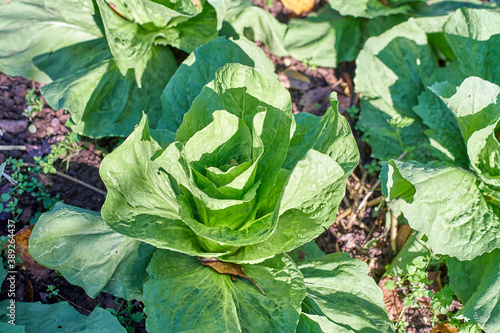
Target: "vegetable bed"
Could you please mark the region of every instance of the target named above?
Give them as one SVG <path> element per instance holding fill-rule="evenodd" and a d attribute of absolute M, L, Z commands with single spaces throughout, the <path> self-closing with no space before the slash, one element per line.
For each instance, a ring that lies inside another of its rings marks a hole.
<path fill-rule="evenodd" d="M 499 330 L 500 193 L 499 36 L 500 9 L 497 4 L 477 1 L 364 1 L 347 5 L 341 1 L 265 1 L 181 0 L 172 2 L 79 0 L 79 12 L 69 0 L 56 4 L 48 0 L 10 1 L 0 4 L 0 227 L 2 231 L 0 314 L 0 331 L 13 332 L 264 332 L 495 332 Z"/>

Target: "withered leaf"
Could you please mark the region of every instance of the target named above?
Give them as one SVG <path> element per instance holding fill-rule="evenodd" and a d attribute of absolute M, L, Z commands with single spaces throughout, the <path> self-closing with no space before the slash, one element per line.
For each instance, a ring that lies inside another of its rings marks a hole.
<path fill-rule="evenodd" d="M 439 324 L 436 326 L 435 326 L 431 332 L 432 333 L 458 333 L 459 331 L 457 327 L 455 327 L 451 328 L 448 323 L 444 323 L 446 324 Z"/>
<path fill-rule="evenodd" d="M 237 264 L 224 262 L 216 258 L 209 258 L 199 257 L 199 260 L 202 265 L 210 267 L 216 271 L 220 274 L 230 275 L 233 282 L 236 282 L 235 276 L 243 278 L 251 282 L 261 291 L 263 295 L 266 295 L 264 291 L 260 287 L 254 280 L 246 275 L 242 266 Z"/>
<path fill-rule="evenodd" d="M 282 1 L 284 7 L 292 11 L 297 15 L 301 15 L 302 13 L 307 12 L 312 10 L 315 4 L 315 0 L 281 0 L 281 3 Z"/>
<path fill-rule="evenodd" d="M 382 290 L 383 294 L 383 301 L 390 318 L 392 321 L 396 320 L 403 309 L 403 305 L 401 301 L 398 296 L 398 292 L 395 290 L 388 290 L 385 286 L 385 284 L 390 278 L 387 276 L 379 281 L 379 286 Z"/>
<path fill-rule="evenodd" d="M 23 266 L 28 268 L 43 269 L 44 267 L 34 260 L 32 256 L 28 253 L 29 243 L 29 239 L 34 225 L 32 225 L 19 230 L 14 236 L 16 244 L 16 254 L 19 254 L 22 263 L 17 264 Z"/>
<path fill-rule="evenodd" d="M 406 224 L 405 225 L 401 225 L 398 229 L 396 240 L 396 246 L 398 251 L 400 251 L 403 247 L 412 230 L 410 226 Z"/>

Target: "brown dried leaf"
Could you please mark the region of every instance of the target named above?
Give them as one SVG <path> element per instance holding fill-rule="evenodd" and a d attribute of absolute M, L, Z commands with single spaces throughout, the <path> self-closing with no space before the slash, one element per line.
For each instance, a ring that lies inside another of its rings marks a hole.
<path fill-rule="evenodd" d="M 18 231 L 14 237 L 16 244 L 16 253 L 20 255 L 20 257 L 23 262 L 18 265 L 36 269 L 43 269 L 44 267 L 37 263 L 31 256 L 28 251 L 29 245 L 29 239 L 34 225 L 32 225 L 22 229 Z"/>
<path fill-rule="evenodd" d="M 455 327 L 451 328 L 448 323 L 444 323 L 446 324 L 439 324 L 436 326 L 435 326 L 431 332 L 432 333 L 458 333 L 459 331 L 457 327 Z"/>
<path fill-rule="evenodd" d="M 302 80 L 296 79 L 292 77 L 290 77 L 284 72 L 280 72 L 282 73 L 278 73 L 278 78 L 281 84 L 287 89 L 293 89 L 301 91 L 305 91 L 309 89 L 311 87 L 310 83 L 308 83 Z"/>
<path fill-rule="evenodd" d="M 18 288 L 17 294 L 18 298 L 17 300 L 21 302 L 33 302 L 33 287 L 31 281 L 27 276 L 24 281 Z"/>
<path fill-rule="evenodd" d="M 283 3 L 284 7 L 292 11 L 297 15 L 301 15 L 302 13 L 307 12 L 312 10 L 315 4 L 315 0 L 281 0 L 282 4 Z"/>
<path fill-rule="evenodd" d="M 402 301 L 398 298 L 398 293 L 395 288 L 395 290 L 389 290 L 385 288 L 385 284 L 390 278 L 387 276 L 380 280 L 379 284 L 378 284 L 381 289 L 383 293 L 383 300 L 386 308 L 389 315 L 390 320 L 394 321 L 398 318 L 400 314 L 403 309 L 403 305 Z"/>
<path fill-rule="evenodd" d="M 242 266 L 237 264 L 224 262 L 216 258 L 207 258 L 199 257 L 199 260 L 202 265 L 210 267 L 216 271 L 220 274 L 225 274 L 230 275 L 232 280 L 235 281 L 234 276 L 238 276 L 247 280 L 254 284 L 262 293 L 264 295 L 266 295 L 264 291 L 260 287 L 254 280 L 246 275 Z"/>
<path fill-rule="evenodd" d="M 433 282 L 430 288 L 436 292 L 440 291 L 443 288 L 441 280 L 441 273 L 443 273 L 439 270 L 438 270 L 434 272 L 428 272 L 428 279 Z"/>
<path fill-rule="evenodd" d="M 318 87 L 320 88 L 315 88 L 308 91 L 302 96 L 299 102 L 299 105 L 303 106 L 303 112 L 309 112 L 307 113 L 317 114 L 318 112 L 316 104 L 320 104 L 328 101 L 328 97 L 331 92 L 332 91 L 330 87 Z"/>
<path fill-rule="evenodd" d="M 406 224 L 407 225 L 401 225 L 398 229 L 396 240 L 396 245 L 398 253 L 403 247 L 412 230 L 410 226 Z"/>
<path fill-rule="evenodd" d="M 285 74 L 288 78 L 297 80 L 310 84 L 311 82 L 308 76 L 298 71 L 291 69 L 286 69 L 284 72 Z"/>

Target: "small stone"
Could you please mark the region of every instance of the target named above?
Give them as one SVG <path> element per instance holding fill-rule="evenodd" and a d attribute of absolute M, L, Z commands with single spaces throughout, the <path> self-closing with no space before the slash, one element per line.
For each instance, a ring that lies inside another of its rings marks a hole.
<path fill-rule="evenodd" d="M 28 123 L 27 119 L 19 120 L 6 120 L 2 119 L 1 121 L 0 119 L 0 130 L 5 131 L 3 132 L 17 133 L 25 131 L 28 125 Z"/>
<path fill-rule="evenodd" d="M 17 150 L 12 150 L 10 154 L 10 156 L 12 156 L 14 158 L 18 158 L 22 155 L 21 151 Z"/>
<path fill-rule="evenodd" d="M 15 106 L 15 101 L 11 98 L 7 98 L 5 99 L 4 100 L 4 104 L 6 108 L 11 108 L 14 104 Z"/>
<path fill-rule="evenodd" d="M 22 98 L 18 96 L 14 96 L 13 98 L 15 102 L 17 105 L 21 105 L 23 102 L 24 101 L 23 98 Z"/>
<path fill-rule="evenodd" d="M 0 164 L 4 162 L 5 162 L 6 159 L 4 154 L 0 154 Z"/>
<path fill-rule="evenodd" d="M 53 118 L 51 121 L 51 127 L 55 128 L 54 129 L 58 127 L 60 124 L 60 120 L 57 118 Z"/>
<path fill-rule="evenodd" d="M 45 129 L 48 136 L 49 134 L 49 136 L 54 134 L 55 132 L 53 128 L 51 127 L 46 127 Z"/>

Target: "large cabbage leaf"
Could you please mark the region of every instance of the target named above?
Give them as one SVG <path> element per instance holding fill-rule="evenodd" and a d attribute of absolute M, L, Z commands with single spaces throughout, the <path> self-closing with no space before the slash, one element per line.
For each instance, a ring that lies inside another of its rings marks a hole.
<path fill-rule="evenodd" d="M 307 295 L 302 304 L 302 312 L 296 332 L 357 332 L 361 333 L 368 332 L 394 332 L 393 324 L 389 319 L 384 305 L 382 301 L 382 293 L 380 289 L 368 274 L 368 266 L 360 260 L 351 258 L 345 253 L 336 253 L 311 260 L 305 260 L 298 265 L 304 277 Z"/>
<path fill-rule="evenodd" d="M 53 304 L 43 304 L 39 302 L 30 303 L 28 302 L 15 302 L 15 309 L 14 318 L 10 317 L 10 299 L 0 302 L 0 323 L 6 323 L 13 318 L 16 325 L 8 324 L 0 327 L 3 332 L 15 332 L 38 333 L 52 332 L 71 333 L 89 333 L 93 332 L 112 333 L 126 333 L 125 329 L 111 313 L 100 307 L 96 307 L 89 316 L 78 313 L 76 309 L 66 302 L 62 302 Z M 20 327 L 20 330 L 15 329 Z"/>
<path fill-rule="evenodd" d="M 207 84 L 193 102 L 176 134 L 176 141 L 163 148 L 151 137 L 145 116 L 131 136 L 118 148 L 104 159 L 100 172 L 108 190 L 108 196 L 102 210 L 103 219 L 116 231 L 159 247 L 192 255 L 217 256 L 225 261 L 240 262 L 255 262 L 295 248 L 318 236 L 331 220 L 344 193 L 345 181 L 357 163 L 357 150 L 347 122 L 337 113 L 337 101 L 332 98 L 332 106 L 323 118 L 307 115 L 292 117 L 289 93 L 281 86 L 276 77 L 243 65 L 229 64 L 218 70 L 213 81 Z"/>
<path fill-rule="evenodd" d="M 152 332 L 169 331 L 248 332 L 278 331 L 283 332 L 295 332 L 300 313 L 300 306 L 305 294 L 304 280 L 298 268 L 288 255 L 278 255 L 259 264 L 253 265 L 243 265 L 246 274 L 253 279 L 266 294 L 261 293 L 257 287 L 248 281 L 240 278 L 233 283 L 229 275 L 219 274 L 211 268 L 200 265 L 197 258 L 165 250 L 157 250 L 148 269 L 151 278 L 145 286 L 145 307 L 147 315 L 147 329 Z"/>
<path fill-rule="evenodd" d="M 197 9 L 193 1 L 187 0 L 168 2 L 159 2 L 148 0 L 131 1 L 117 0 L 97 0 L 110 48 L 119 68 L 124 76 L 129 68 L 135 68 L 141 63 L 141 59 L 149 52 L 153 44 L 171 45 L 189 53 L 217 36 L 217 22 L 215 9 L 208 2 L 202 1 Z"/>
<path fill-rule="evenodd" d="M 161 114 L 161 106 L 160 97 L 163 89 L 177 68 L 176 61 L 170 49 L 163 46 L 153 46 L 141 60 L 137 68 L 141 68 L 141 73 L 137 73 L 134 69 L 129 69 L 126 74 L 122 75 L 114 58 L 109 58 L 52 82 L 41 89 L 43 95 L 49 104 L 55 109 L 66 109 L 71 113 L 72 129 L 77 132 L 90 137 L 97 138 L 108 136 L 128 136 L 140 119 L 143 111 L 150 115 L 151 121 L 156 125 Z"/>
<path fill-rule="evenodd" d="M 500 297 L 499 293 L 500 287 L 500 251 L 498 249 L 490 253 L 487 253 L 470 261 L 460 261 L 454 258 L 450 258 L 446 262 L 450 279 L 450 286 L 464 306 L 459 313 L 465 317 L 478 323 L 481 328 L 487 333 L 499 332 L 500 328 Z"/>
<path fill-rule="evenodd" d="M 28 0 L 22 1 L 0 2 L 0 70 L 7 75 L 25 77 L 31 80 L 47 83 L 75 72 L 99 61 L 109 58 L 110 54 L 99 24 L 100 19 L 91 0 L 65 0 L 61 1 L 43 0 Z"/>
<path fill-rule="evenodd" d="M 148 276 L 145 270 L 148 265 L 155 248 L 149 245 L 117 233 L 108 227 L 101 217 L 99 213 L 63 204 L 57 203 L 53 210 L 41 215 L 32 232 L 29 249 L 31 256 L 42 265 L 58 271 L 71 283 L 82 287 L 90 297 L 96 297 L 102 290 L 122 298 L 130 300 L 142 298 L 143 285 Z"/>

